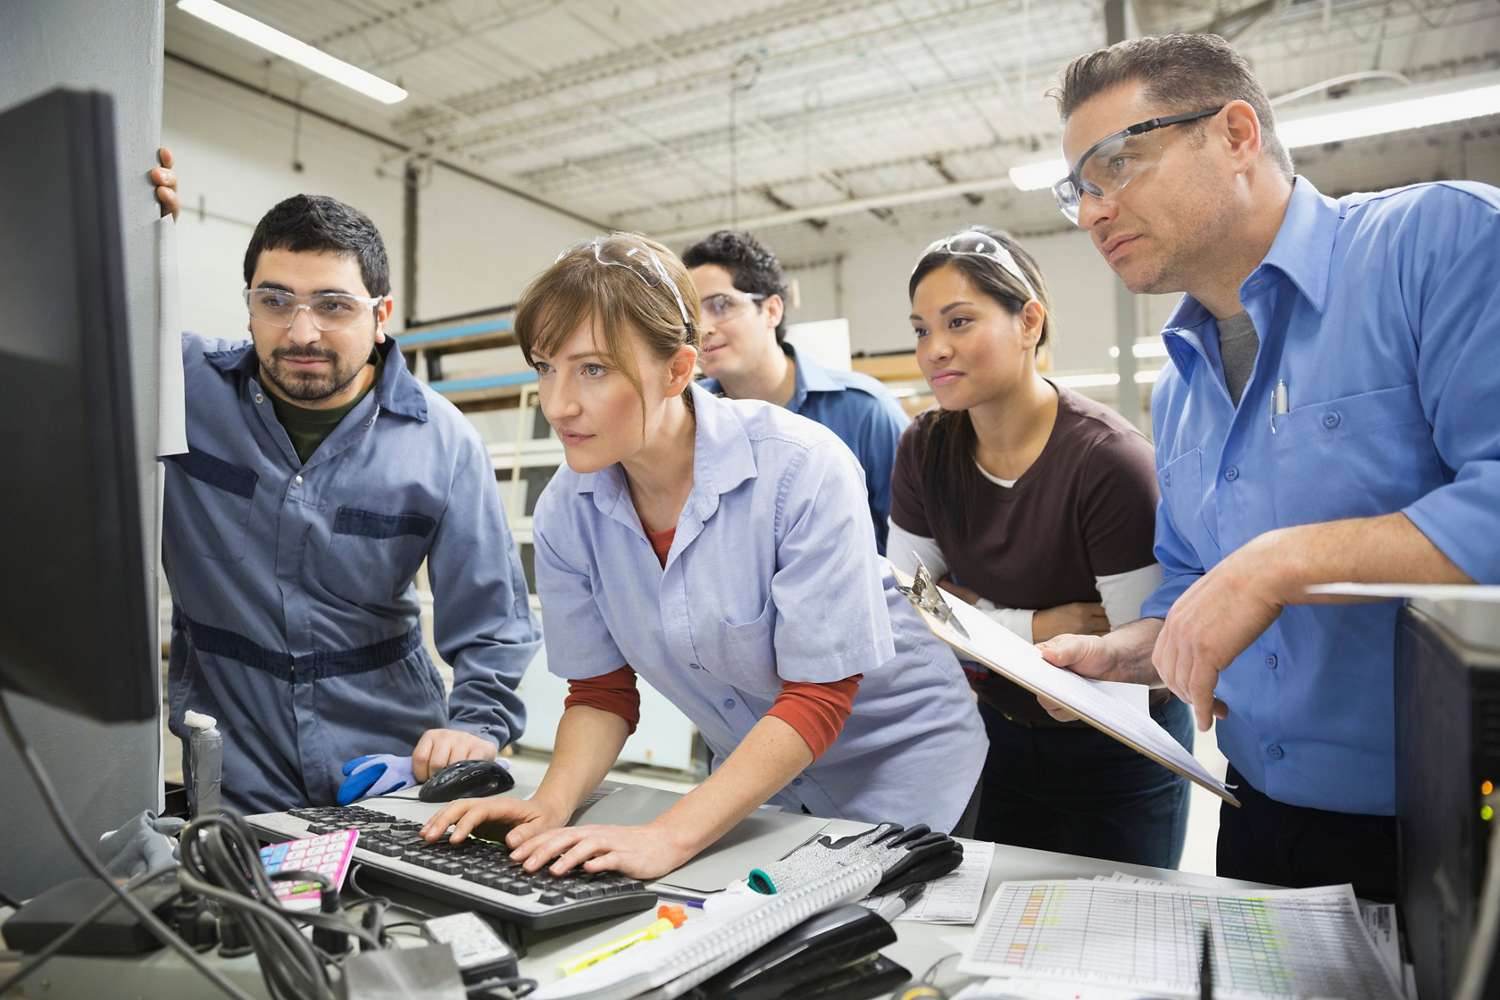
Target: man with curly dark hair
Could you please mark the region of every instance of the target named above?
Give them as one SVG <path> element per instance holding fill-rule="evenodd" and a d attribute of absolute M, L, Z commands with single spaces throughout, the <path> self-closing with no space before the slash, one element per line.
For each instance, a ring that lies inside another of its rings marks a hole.
<path fill-rule="evenodd" d="M 876 380 L 859 372 L 827 370 L 799 354 L 785 339 L 786 279 L 776 256 L 749 233 L 721 229 L 690 247 L 682 254 L 703 304 L 699 363 L 708 377 L 703 386 L 729 398 L 757 398 L 778 404 L 828 427 L 851 449 L 863 467 L 877 549 L 884 555 L 890 506 L 890 483 L 897 443 L 909 419 L 889 391 Z"/>

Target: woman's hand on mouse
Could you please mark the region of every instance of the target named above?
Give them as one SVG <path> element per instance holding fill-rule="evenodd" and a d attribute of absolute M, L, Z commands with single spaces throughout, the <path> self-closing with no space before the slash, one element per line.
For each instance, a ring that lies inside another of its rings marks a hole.
<path fill-rule="evenodd" d="M 497 746 L 489 740 L 465 731 L 453 729 L 430 729 L 425 732 L 414 747 L 412 754 L 412 772 L 417 782 L 424 782 L 434 774 L 453 763 L 465 760 L 494 760 L 497 755 Z"/>
<path fill-rule="evenodd" d="M 486 823 L 501 823 L 512 827 L 505 839 L 508 846 L 514 849 L 536 836 L 563 826 L 571 815 L 571 810 L 542 797 L 526 799 L 502 796 L 492 796 L 484 798 L 461 798 L 448 803 L 430 818 L 421 831 L 422 836 L 432 843 L 440 839 L 452 828 L 450 842 L 461 843 L 480 825 Z"/>
<path fill-rule="evenodd" d="M 561 875 L 578 867 L 587 872 L 616 871 L 635 879 L 654 880 L 680 867 L 693 857 L 696 851 L 671 831 L 657 823 L 636 826 L 590 825 L 558 828 L 529 837 L 512 851 L 511 859 L 522 862 L 525 871 L 536 872 L 546 866 L 553 875 Z"/>

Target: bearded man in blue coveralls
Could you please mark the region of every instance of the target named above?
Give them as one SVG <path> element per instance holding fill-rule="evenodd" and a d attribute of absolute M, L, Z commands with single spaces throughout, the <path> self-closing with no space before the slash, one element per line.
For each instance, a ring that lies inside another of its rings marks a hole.
<path fill-rule="evenodd" d="M 386 250 L 369 218 L 330 197 L 299 195 L 279 203 L 259 222 L 243 260 L 251 342 L 218 341 L 183 334 L 189 452 L 166 463 L 162 556 L 173 596 L 169 691 L 169 728 L 186 741 L 185 710 L 214 715 L 224 736 L 223 801 L 243 811 L 260 812 L 334 802 L 356 756 L 385 754 L 391 772 L 374 791 L 389 790 L 409 757 L 410 780 L 420 781 L 455 760 L 490 759 L 520 734 L 526 717 L 516 687 L 539 645 L 517 549 L 508 531 L 489 456 L 476 431 L 452 404 L 413 377 L 385 329 L 393 310 Z M 435 643 L 455 675 L 450 696 L 423 646 L 414 577 L 425 559 L 435 599 Z M 157 191 L 166 209 L 175 209 L 174 175 Z"/>

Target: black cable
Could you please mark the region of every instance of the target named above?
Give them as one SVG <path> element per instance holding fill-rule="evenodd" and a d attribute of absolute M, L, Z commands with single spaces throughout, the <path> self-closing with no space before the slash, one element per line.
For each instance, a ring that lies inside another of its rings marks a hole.
<path fill-rule="evenodd" d="M 358 884 L 358 874 L 364 870 L 364 865 L 357 861 L 352 864 L 346 878 L 346 887 L 353 889 L 360 899 L 377 899 L 384 900 L 390 908 L 399 910 L 413 915 L 422 920 L 428 920 L 435 919 L 435 915 L 408 904 L 391 901 L 388 897 L 370 893 Z"/>
<path fill-rule="evenodd" d="M 297 928 L 262 900 L 274 900 L 274 888 L 263 870 L 251 838 L 237 829 L 238 817 L 204 816 L 185 827 L 181 839 L 184 874 L 180 881 L 186 887 L 220 903 L 234 914 L 225 916 L 242 929 L 261 966 L 262 977 L 272 997 L 305 996 L 311 999 L 328 997 L 331 992 L 324 963 Z"/>
<path fill-rule="evenodd" d="M 386 924 L 384 929 L 388 932 L 394 929 L 399 928 L 412 927 L 417 928 L 421 936 L 431 943 L 439 943 L 439 939 L 434 935 L 430 928 L 424 923 L 416 921 L 399 921 L 394 923 Z"/>
<path fill-rule="evenodd" d="M 40 762 L 15 723 L 4 697 L 0 693 L 0 721 L 37 789 L 52 819 L 73 852 L 89 871 L 107 885 L 110 889 L 160 941 L 177 952 L 194 968 L 213 983 L 220 991 L 236 1000 L 251 1000 L 250 996 L 205 963 L 193 949 L 139 901 L 114 882 L 97 858 L 87 848 L 63 810 L 57 793 Z"/>
<path fill-rule="evenodd" d="M 496 990 L 507 990 L 506 1000 L 518 1000 L 528 996 L 538 988 L 538 981 L 532 978 L 518 976 L 490 979 L 466 986 L 466 996 L 472 1000 L 476 998 L 494 998 Z"/>
<path fill-rule="evenodd" d="M 184 828 L 181 837 L 184 874 L 178 879 L 187 890 L 203 894 L 234 910 L 261 964 L 264 981 L 271 996 L 315 1000 L 334 995 L 328 967 L 342 960 L 307 941 L 295 926 L 299 924 L 354 937 L 370 948 L 382 947 L 378 924 L 373 932 L 342 914 L 287 910 L 276 896 L 273 881 L 301 881 L 318 883 L 325 900 L 339 897 L 329 880 L 318 872 L 284 871 L 268 877 L 260 860 L 256 839 L 241 817 L 230 810 L 197 819 Z"/>
<path fill-rule="evenodd" d="M 95 908 L 30 958 L 11 976 L 0 983 L 0 996 L 4 996 L 57 954 L 76 934 L 92 924 L 121 901 L 118 897 L 111 895 L 100 902 Z M 127 894 L 133 893 L 144 886 L 176 871 L 176 865 L 144 873 L 129 881 L 122 889 Z"/>
<path fill-rule="evenodd" d="M 187 825 L 181 834 L 183 874 L 179 881 L 186 888 L 214 900 L 232 911 L 257 957 L 268 992 L 274 998 L 303 998 L 321 1000 L 332 997 L 332 987 L 325 962 L 276 901 L 274 885 L 263 869 L 253 837 L 236 814 L 225 812 L 200 818 Z M 327 888 L 327 881 L 318 875 L 319 884 Z"/>

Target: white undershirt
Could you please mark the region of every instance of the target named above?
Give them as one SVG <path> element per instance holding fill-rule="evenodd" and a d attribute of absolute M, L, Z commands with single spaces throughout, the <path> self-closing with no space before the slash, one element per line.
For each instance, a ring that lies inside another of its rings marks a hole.
<path fill-rule="evenodd" d="M 990 473 L 976 460 L 975 465 L 981 475 L 991 482 L 1006 489 L 1013 488 L 1017 480 L 1015 479 L 1002 479 Z"/>
<path fill-rule="evenodd" d="M 1161 583 L 1163 576 L 1160 565 L 1154 562 L 1135 570 L 1095 577 L 1095 583 L 1111 627 L 1116 628 L 1139 619 L 1142 605 Z M 891 563 L 909 575 L 915 572 L 917 559 L 921 560 L 936 581 L 948 574 L 948 562 L 935 539 L 909 533 L 888 519 L 887 553 Z M 1033 610 L 998 607 L 987 599 L 982 598 L 974 605 L 1028 642 L 1034 641 L 1032 631 Z M 985 473 L 986 477 L 1002 485 L 1010 485 Z"/>

